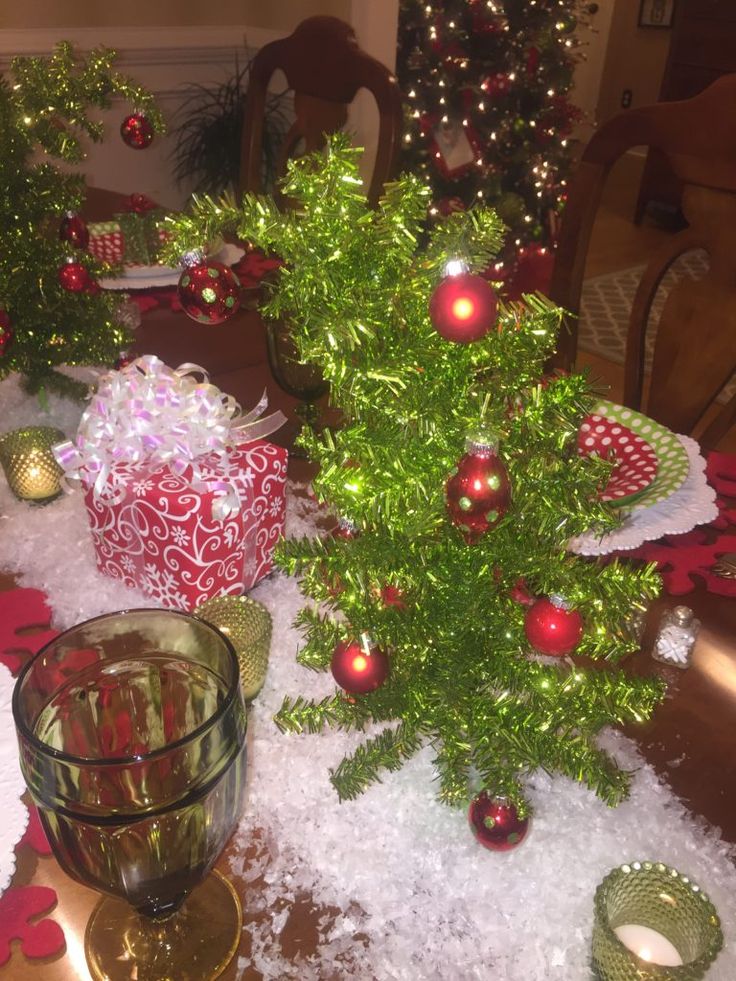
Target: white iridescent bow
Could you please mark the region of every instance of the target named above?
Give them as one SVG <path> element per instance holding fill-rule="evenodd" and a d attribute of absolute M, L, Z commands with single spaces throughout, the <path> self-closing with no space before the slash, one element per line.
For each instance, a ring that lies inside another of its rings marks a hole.
<path fill-rule="evenodd" d="M 52 449 L 69 483 L 92 487 L 95 498 L 107 504 L 119 503 L 126 491 L 116 479 L 115 466 L 121 464 L 144 465 L 151 470 L 166 463 L 174 474 L 181 476 L 189 470 L 189 481 L 194 490 L 214 492 L 213 517 L 221 521 L 240 510 L 241 502 L 234 482 L 229 450 L 269 435 L 282 425 L 286 418 L 280 410 L 262 418 L 267 405 L 266 391 L 252 410 L 244 415 L 238 402 L 209 382 L 207 372 L 198 365 L 186 363 L 173 370 L 154 355 L 144 355 L 121 369 L 103 375 L 87 409 L 82 416 L 75 439 L 58 444 Z M 207 471 L 219 473 L 217 480 L 205 475 L 198 461 L 209 455 Z M 212 454 L 217 458 L 213 467 Z"/>

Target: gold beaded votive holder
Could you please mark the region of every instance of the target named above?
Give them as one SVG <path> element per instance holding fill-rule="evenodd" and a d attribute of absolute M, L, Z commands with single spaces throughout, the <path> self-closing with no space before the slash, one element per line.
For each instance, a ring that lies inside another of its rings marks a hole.
<path fill-rule="evenodd" d="M 724 944 L 718 912 L 706 895 L 688 877 L 661 863 L 635 862 L 613 869 L 596 890 L 592 951 L 593 976 L 601 981 L 696 981 L 703 978 Z"/>
<path fill-rule="evenodd" d="M 251 700 L 259 693 L 265 681 L 267 671 L 272 631 L 272 618 L 263 605 L 245 596 L 224 596 L 207 600 L 194 609 L 194 615 L 210 623 L 227 636 L 235 649 L 240 667 L 240 678 L 244 699 Z"/>
<path fill-rule="evenodd" d="M 35 426 L 12 431 L 0 436 L 0 461 L 11 490 L 18 499 L 37 504 L 47 504 L 62 492 L 61 479 L 63 471 L 52 453 L 52 447 L 65 439 L 65 434 L 56 428 Z"/>

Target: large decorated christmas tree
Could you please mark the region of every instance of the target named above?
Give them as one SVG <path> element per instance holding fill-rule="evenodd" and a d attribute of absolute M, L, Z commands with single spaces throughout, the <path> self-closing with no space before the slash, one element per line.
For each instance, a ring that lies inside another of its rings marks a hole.
<path fill-rule="evenodd" d="M 144 147 L 153 130 L 164 126 L 150 94 L 127 78 L 111 70 L 116 53 L 97 48 L 86 58 L 76 57 L 69 43 L 61 42 L 50 57 L 14 57 L 8 78 L 0 78 L 0 127 L 4 139 L 0 155 L 0 228 L 4 245 L 0 253 L 0 377 L 14 370 L 23 374 L 31 391 L 50 386 L 70 392 L 73 383 L 54 370 L 58 365 L 113 363 L 125 345 L 127 334 L 119 312 L 120 297 L 100 290 L 95 280 L 103 269 L 86 250 L 88 232 L 77 212 L 86 196 L 84 176 L 59 169 L 51 160 L 77 165 L 84 157 L 84 138 L 101 141 L 104 129 L 94 110 L 109 108 L 114 96 L 123 96 L 135 110 L 124 121 L 123 137 L 132 147 Z"/>
<path fill-rule="evenodd" d="M 580 50 L 575 31 L 585 14 L 579 0 L 450 0 L 439 4 L 425 0 L 401 0 L 397 72 L 406 105 L 402 168 L 416 174 L 432 188 L 430 212 L 436 214 L 480 202 L 492 206 L 510 230 L 495 271 L 508 277 L 522 254 L 532 264 L 553 239 L 571 165 L 570 132 L 579 113 L 568 99 Z"/>
<path fill-rule="evenodd" d="M 647 718 L 662 693 L 657 681 L 628 676 L 615 665 L 638 646 L 627 624 L 659 590 L 658 577 L 648 568 L 592 563 L 569 552 L 568 540 L 590 528 L 611 529 L 619 518 L 598 496 L 612 464 L 577 453 L 577 430 L 593 403 L 587 380 L 578 374 L 544 378 L 543 366 L 555 342 L 561 312 L 537 295 L 518 303 L 502 302 L 477 271 L 487 268 L 501 242 L 501 221 L 484 207 L 449 215 L 421 238 L 430 191 L 411 175 L 390 186 L 375 213 L 367 207 L 357 168 L 357 153 L 337 137 L 324 154 L 292 165 L 284 188 L 296 209 L 281 214 L 270 198 L 247 195 L 243 201 L 199 199 L 190 216 L 176 220 L 169 260 L 226 231 L 280 254 L 285 261 L 263 313 L 291 322 L 301 358 L 321 365 L 344 421 L 338 431 L 304 432 L 301 439 L 320 469 L 313 490 L 339 520 L 333 535 L 281 543 L 281 567 L 298 576 L 309 603 L 298 616 L 305 638 L 298 660 L 314 670 L 332 670 L 337 690 L 319 702 L 288 695 L 276 719 L 283 729 L 317 732 L 326 725 L 360 730 L 372 722 L 384 725 L 336 767 L 331 778 L 341 798 L 352 798 L 429 742 L 434 748 L 440 798 L 453 805 L 504 800 L 524 818 L 523 776 L 539 766 L 584 782 L 611 805 L 625 797 L 629 778 L 595 743 L 602 726 Z"/>

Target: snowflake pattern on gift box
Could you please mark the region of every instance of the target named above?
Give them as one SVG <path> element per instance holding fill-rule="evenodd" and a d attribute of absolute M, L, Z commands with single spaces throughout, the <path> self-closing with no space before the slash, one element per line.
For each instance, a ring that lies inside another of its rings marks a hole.
<path fill-rule="evenodd" d="M 171 537 L 177 546 L 182 547 L 189 545 L 191 540 L 190 536 L 185 529 L 179 526 L 175 526 L 171 531 Z"/>
<path fill-rule="evenodd" d="M 150 478 L 143 478 L 145 479 L 140 479 L 133 482 L 132 487 L 133 492 L 137 497 L 141 497 L 155 488 L 153 482 Z"/>
<path fill-rule="evenodd" d="M 169 608 L 175 608 L 184 610 L 188 609 L 186 597 L 178 588 L 178 582 L 172 573 L 168 570 L 158 568 L 152 563 L 146 563 L 141 585 L 143 589 L 151 598 L 160 602 Z"/>
<path fill-rule="evenodd" d="M 270 499 L 268 507 L 268 513 L 275 518 L 281 515 L 284 509 L 284 503 L 283 499 L 274 497 Z"/>
<path fill-rule="evenodd" d="M 136 567 L 135 563 L 129 555 L 124 553 L 120 559 L 120 563 L 123 568 L 126 572 L 133 573 Z"/>

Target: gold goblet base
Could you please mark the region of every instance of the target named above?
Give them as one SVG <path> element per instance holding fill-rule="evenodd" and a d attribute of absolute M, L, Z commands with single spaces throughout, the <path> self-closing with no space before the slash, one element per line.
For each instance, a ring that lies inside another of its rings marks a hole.
<path fill-rule="evenodd" d="M 85 952 L 90 973 L 96 981 L 209 981 L 220 976 L 231 960 L 239 945 L 242 928 L 242 906 L 233 885 L 215 870 L 193 890 L 177 912 L 165 919 L 156 921 L 140 915 L 123 900 L 105 897 L 96 906 L 87 925 L 85 936 Z"/>

